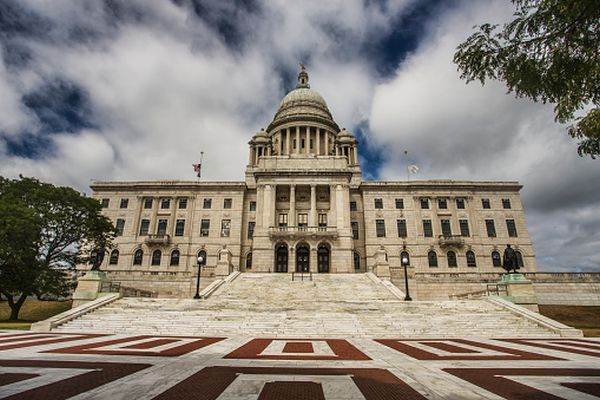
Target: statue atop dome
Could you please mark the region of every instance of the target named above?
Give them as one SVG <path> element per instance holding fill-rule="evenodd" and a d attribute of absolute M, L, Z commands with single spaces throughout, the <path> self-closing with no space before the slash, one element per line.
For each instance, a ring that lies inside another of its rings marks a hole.
<path fill-rule="evenodd" d="M 308 74 L 304 65 L 305 64 L 299 63 L 300 69 L 300 71 L 298 75 L 298 83 L 296 87 L 297 88 L 310 88 L 310 86 L 308 82 L 309 80 Z"/>

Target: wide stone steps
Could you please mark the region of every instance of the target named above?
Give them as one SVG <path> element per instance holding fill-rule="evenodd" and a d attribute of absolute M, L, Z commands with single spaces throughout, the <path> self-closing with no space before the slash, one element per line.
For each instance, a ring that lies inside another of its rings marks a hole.
<path fill-rule="evenodd" d="M 361 274 L 341 275 L 316 275 L 313 282 L 291 282 L 289 276 L 273 274 L 242 274 L 239 278 L 221 288 L 208 299 L 200 301 L 191 299 L 166 299 L 124 298 L 58 327 L 57 331 L 97 332 L 143 334 L 209 335 L 237 335 L 307 337 L 409 337 L 456 336 L 503 337 L 513 336 L 528 337 L 553 335 L 548 330 L 483 300 L 465 300 L 434 302 L 405 302 L 397 298 L 384 286 Z"/>

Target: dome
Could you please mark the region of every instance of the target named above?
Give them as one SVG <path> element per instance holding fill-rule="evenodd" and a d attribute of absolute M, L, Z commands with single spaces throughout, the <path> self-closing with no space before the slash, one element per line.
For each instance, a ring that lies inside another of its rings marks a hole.
<path fill-rule="evenodd" d="M 356 140 L 353 134 L 345 129 L 346 128 L 342 128 L 342 130 L 338 133 L 337 137 L 338 141 L 343 142 L 354 143 Z"/>

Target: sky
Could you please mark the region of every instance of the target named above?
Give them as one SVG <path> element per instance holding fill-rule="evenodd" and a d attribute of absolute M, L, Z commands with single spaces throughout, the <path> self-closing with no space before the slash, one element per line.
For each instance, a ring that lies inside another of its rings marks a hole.
<path fill-rule="evenodd" d="M 404 180 L 407 163 L 420 165 L 416 179 L 516 180 L 525 185 L 521 193 L 540 271 L 600 271 L 600 161 L 577 156 L 576 142 L 565 133 L 566 127 L 554 122 L 552 106 L 513 97 L 500 82 L 465 84 L 452 61 L 454 51 L 478 23 L 508 21 L 514 9 L 508 0 L 339 0 L 315 1 L 254 0 L 250 1 L 150 0 L 1 0 L 0 5 L 0 176 L 16 177 L 20 174 L 89 192 L 90 180 L 194 179 L 192 165 L 204 150 L 203 178 L 207 180 L 242 180 L 248 154 L 247 143 L 253 134 L 269 124 L 282 97 L 295 86 L 299 61 L 307 65 L 311 86 L 324 96 L 337 123 L 356 134 L 365 179 Z"/>

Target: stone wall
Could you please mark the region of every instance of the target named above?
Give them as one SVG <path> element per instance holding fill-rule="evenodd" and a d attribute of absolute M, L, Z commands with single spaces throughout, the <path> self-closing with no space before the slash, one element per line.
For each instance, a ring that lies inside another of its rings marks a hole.
<path fill-rule="evenodd" d="M 175 275 L 155 274 L 135 272 L 112 272 L 106 272 L 108 281 L 120 283 L 124 287 L 150 291 L 157 294 L 158 297 L 169 298 L 190 298 L 195 294 L 196 284 L 196 276 L 191 274 L 179 274 Z M 201 280 L 200 290 L 206 287 L 216 279 L 212 276 L 208 276 L 207 271 L 204 271 Z"/>

